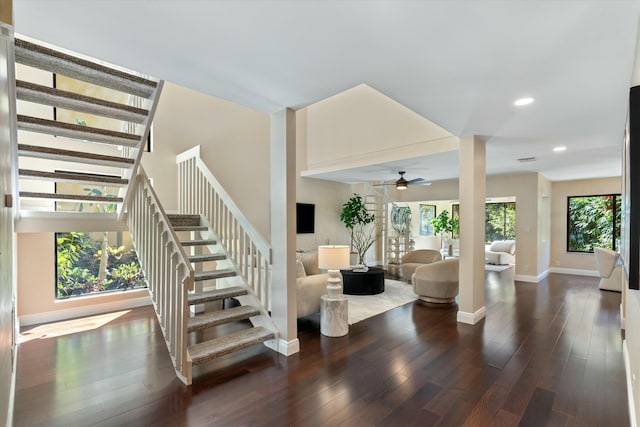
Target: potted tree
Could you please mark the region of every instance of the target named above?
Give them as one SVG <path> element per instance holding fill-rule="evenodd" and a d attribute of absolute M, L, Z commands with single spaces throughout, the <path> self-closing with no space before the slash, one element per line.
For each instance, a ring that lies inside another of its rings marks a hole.
<path fill-rule="evenodd" d="M 440 234 L 443 243 L 447 248 L 449 257 L 453 254 L 453 238 L 459 234 L 459 216 L 449 217 L 449 211 L 443 210 L 440 214 L 431 220 L 431 224 L 433 225 L 435 233 Z"/>
<path fill-rule="evenodd" d="M 367 251 L 373 244 L 375 240 L 375 231 L 373 225 L 375 219 L 375 215 L 367 210 L 366 206 L 361 196 L 356 193 L 342 205 L 342 210 L 339 217 L 346 227 L 350 232 L 352 249 L 356 251 L 358 255 L 358 264 L 365 265 L 365 255 Z"/>

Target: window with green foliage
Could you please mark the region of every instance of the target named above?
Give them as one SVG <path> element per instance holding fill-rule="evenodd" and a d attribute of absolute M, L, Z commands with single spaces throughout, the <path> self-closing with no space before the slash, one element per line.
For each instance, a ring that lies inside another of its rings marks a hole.
<path fill-rule="evenodd" d="M 506 202 L 504 203 L 486 203 L 485 208 L 485 239 L 488 243 L 498 240 L 515 240 L 516 212 L 516 202 Z"/>
<path fill-rule="evenodd" d="M 485 241 L 488 243 L 498 240 L 515 240 L 516 214 L 516 202 L 495 202 L 495 203 L 485 203 Z M 452 204 L 452 212 L 454 216 L 459 216 L 459 204 Z"/>
<path fill-rule="evenodd" d="M 80 232 L 67 232 L 65 233 L 56 233 L 56 270 L 57 274 L 56 289 L 56 298 L 60 299 L 104 292 L 146 287 L 146 283 L 136 254 L 133 248 L 129 234 L 120 232 L 98 232 L 94 233 Z"/>
<path fill-rule="evenodd" d="M 594 247 L 601 247 L 616 250 L 620 235 L 621 205 L 621 194 L 610 194 L 608 195 L 582 196 L 574 196 L 568 197 L 567 221 L 567 252 L 583 252 L 592 253 Z"/>

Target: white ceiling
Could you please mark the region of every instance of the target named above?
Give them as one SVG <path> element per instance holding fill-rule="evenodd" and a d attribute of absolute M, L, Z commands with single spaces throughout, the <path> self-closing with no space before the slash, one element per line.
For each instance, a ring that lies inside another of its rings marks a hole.
<path fill-rule="evenodd" d="M 487 142 L 487 170 L 489 174 L 539 171 L 552 181 L 620 175 L 621 143 L 625 126 L 627 100 L 635 54 L 640 1 L 281 1 L 138 1 L 14 0 L 15 30 L 19 33 L 107 61 L 269 113 L 286 107 L 301 108 L 364 82 L 456 135 L 481 135 Z M 432 180 L 457 177 L 457 157 L 450 156 L 418 159 L 336 173 L 323 177 L 351 182 L 392 178 L 399 169 L 407 170 L 407 180 L 419 176 Z M 537 98 L 531 106 L 516 108 L 511 102 L 524 95 Z M 537 162 L 519 163 L 516 158 L 536 156 Z M 558 144 L 569 148 L 563 153 L 551 152 Z"/>

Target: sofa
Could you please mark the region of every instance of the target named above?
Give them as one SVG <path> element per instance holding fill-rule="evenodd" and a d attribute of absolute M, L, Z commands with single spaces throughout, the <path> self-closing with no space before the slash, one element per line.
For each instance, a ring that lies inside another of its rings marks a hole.
<path fill-rule="evenodd" d="M 453 303 L 459 291 L 459 258 L 452 258 L 423 265 L 416 268 L 411 280 L 413 286 L 414 292 L 418 295 L 420 300 L 424 302 L 442 304 Z"/>
<path fill-rule="evenodd" d="M 413 274 L 417 267 L 434 262 L 442 260 L 442 255 L 438 250 L 422 249 L 407 252 L 401 259 L 401 269 L 402 277 L 409 283 Z"/>
<path fill-rule="evenodd" d="M 499 241 L 495 241 L 486 247 L 485 252 L 485 262 L 488 264 L 502 265 L 511 264 L 515 264 L 515 240 L 503 240 Z"/>
<path fill-rule="evenodd" d="M 297 301 L 297 318 L 305 317 L 320 311 L 320 306 L 321 296 L 327 293 L 326 289 L 328 274 L 322 273 L 318 268 L 318 258 L 317 253 L 302 253 L 297 256 L 296 267 Z"/>

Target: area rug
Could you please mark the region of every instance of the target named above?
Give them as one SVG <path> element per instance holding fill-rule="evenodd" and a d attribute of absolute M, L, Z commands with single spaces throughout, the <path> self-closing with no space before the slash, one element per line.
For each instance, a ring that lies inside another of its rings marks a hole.
<path fill-rule="evenodd" d="M 413 291 L 413 287 L 408 283 L 400 281 L 385 279 L 385 292 L 375 295 L 346 295 L 348 299 L 348 323 L 353 324 L 413 301 L 417 299 L 417 295 Z"/>
<path fill-rule="evenodd" d="M 499 265 L 485 264 L 485 271 L 502 272 L 514 266 L 511 265 Z"/>

